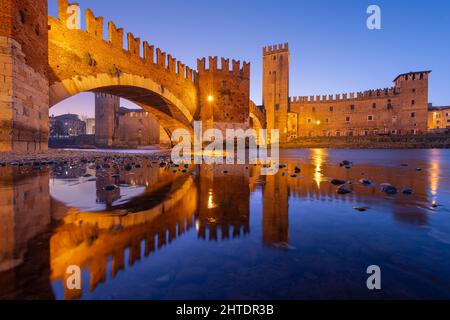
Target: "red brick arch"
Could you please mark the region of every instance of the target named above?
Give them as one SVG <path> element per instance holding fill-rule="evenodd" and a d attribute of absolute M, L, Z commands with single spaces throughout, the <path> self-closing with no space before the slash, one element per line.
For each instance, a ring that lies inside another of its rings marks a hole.
<path fill-rule="evenodd" d="M 94 16 L 91 10 L 86 10 L 86 30 L 70 29 L 67 25 L 67 12 L 68 4 L 67 0 L 59 0 L 59 15 L 57 19 L 52 17 L 48 17 L 49 31 L 49 65 L 50 107 L 67 98 L 82 92 L 103 92 L 113 94 L 131 100 L 150 112 L 154 113 L 160 121 L 170 127 L 177 125 L 190 126 L 198 112 L 198 102 L 197 77 L 196 72 L 186 66 L 160 50 L 153 47 L 128 33 L 128 49 L 123 49 L 123 30 L 117 28 L 113 22 L 108 23 L 109 40 L 103 39 L 103 18 Z"/>

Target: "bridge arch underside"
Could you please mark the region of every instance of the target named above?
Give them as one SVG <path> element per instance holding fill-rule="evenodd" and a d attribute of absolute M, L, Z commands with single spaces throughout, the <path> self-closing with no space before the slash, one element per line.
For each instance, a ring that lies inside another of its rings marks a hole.
<path fill-rule="evenodd" d="M 81 77 L 77 77 L 76 79 L 66 80 L 62 82 L 54 84 L 50 87 L 50 108 L 58 103 L 79 93 L 86 92 L 111 94 L 118 97 L 126 99 L 136 104 L 157 118 L 162 128 L 170 135 L 176 129 L 182 128 L 192 132 L 193 130 L 192 124 L 195 118 L 188 109 L 172 94 L 159 85 L 153 84 L 135 84 L 135 81 L 121 81 L 120 77 L 116 83 L 97 84 L 98 81 L 80 81 Z"/>
<path fill-rule="evenodd" d="M 262 124 L 260 119 L 254 114 L 250 112 L 249 116 L 251 121 L 251 128 L 257 130 L 264 129 L 264 126 Z"/>

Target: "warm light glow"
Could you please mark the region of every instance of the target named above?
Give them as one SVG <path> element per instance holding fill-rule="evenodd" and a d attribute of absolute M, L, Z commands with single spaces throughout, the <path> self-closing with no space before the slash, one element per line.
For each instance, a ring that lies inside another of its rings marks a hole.
<path fill-rule="evenodd" d="M 320 188 L 320 184 L 322 180 L 322 167 L 325 162 L 327 155 L 327 151 L 324 149 L 312 149 L 312 161 L 315 167 L 314 177 L 314 181 L 316 182 L 318 187 Z"/>
<path fill-rule="evenodd" d="M 431 162 L 430 179 L 430 190 L 432 198 L 432 202 L 434 206 L 437 202 L 437 199 L 438 195 L 440 179 L 441 168 L 439 158 L 439 151 L 435 150 L 434 149 L 431 156 L 432 158 Z"/>
<path fill-rule="evenodd" d="M 318 120 L 316 123 L 318 125 L 322 124 L 320 123 L 322 122 Z"/>
<path fill-rule="evenodd" d="M 216 207 L 213 200 L 213 191 L 211 190 L 209 191 L 208 202 L 208 209 L 214 209 Z"/>
<path fill-rule="evenodd" d="M 195 226 L 197 233 L 200 229 L 200 222 L 201 221 L 197 220 L 195 222 Z"/>
<path fill-rule="evenodd" d="M 211 95 L 209 95 L 207 99 L 209 103 L 210 102 L 213 102 L 214 101 L 214 97 Z"/>

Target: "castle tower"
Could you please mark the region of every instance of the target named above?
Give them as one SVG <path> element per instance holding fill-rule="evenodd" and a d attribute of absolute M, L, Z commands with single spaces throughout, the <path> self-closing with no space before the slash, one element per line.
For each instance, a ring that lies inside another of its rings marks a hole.
<path fill-rule="evenodd" d="M 48 68 L 48 53 L 47 0 L 2 0 L 0 4 L 0 151 L 31 151 L 44 150 L 48 148 L 49 118 L 48 120 L 49 97 Z"/>
<path fill-rule="evenodd" d="M 288 130 L 288 118 L 289 96 L 289 76 L 290 56 L 288 44 L 287 44 L 263 48 L 263 104 L 266 110 L 267 118 L 267 127 L 269 135 L 271 129 L 278 129 L 280 134 L 280 142 L 284 142 L 287 140 Z"/>
<path fill-rule="evenodd" d="M 200 117 L 203 123 L 203 129 L 206 130 L 214 127 L 215 128 L 224 131 L 227 129 L 248 129 L 250 125 L 249 120 L 250 86 L 250 64 L 244 62 L 241 67 L 241 61 L 232 60 L 231 69 L 229 59 L 222 58 L 220 69 L 218 66 L 218 57 L 209 57 L 209 68 L 206 67 L 206 59 L 204 58 L 198 61 L 199 95 L 199 102 L 201 113 Z"/>
<path fill-rule="evenodd" d="M 403 128 L 410 128 L 410 133 L 426 133 L 428 130 L 428 112 L 429 76 L 432 71 L 422 71 L 418 72 L 412 72 L 399 75 L 394 81 L 396 94 L 399 94 L 398 99 L 398 103 L 401 107 L 398 127 Z"/>
<path fill-rule="evenodd" d="M 109 94 L 99 93 L 95 93 L 95 125 L 96 129 L 95 134 L 95 142 L 97 147 L 105 148 L 109 148 L 113 147 L 114 141 L 117 136 L 117 131 L 119 124 L 119 118 L 120 98 Z"/>

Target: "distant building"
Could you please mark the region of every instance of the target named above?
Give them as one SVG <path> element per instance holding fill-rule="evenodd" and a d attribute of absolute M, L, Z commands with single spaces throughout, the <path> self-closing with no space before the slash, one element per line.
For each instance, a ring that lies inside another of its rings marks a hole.
<path fill-rule="evenodd" d="M 120 107 L 118 117 L 118 127 L 115 131 L 114 144 L 126 146 L 142 146 L 158 144 L 160 143 L 160 126 L 158 120 L 153 115 L 142 109 L 128 109 L 124 107 Z"/>
<path fill-rule="evenodd" d="M 429 109 L 428 118 L 428 126 L 430 131 L 434 132 L 445 131 L 450 130 L 450 106 L 437 107 L 430 105 Z"/>
<path fill-rule="evenodd" d="M 64 114 L 66 115 L 54 116 L 50 117 L 50 137 L 60 137 L 77 136 L 86 135 L 86 123 L 80 119 L 78 115 L 74 114 Z"/>
<path fill-rule="evenodd" d="M 85 119 L 86 127 L 86 134 L 89 135 L 95 135 L 95 118 L 87 118 Z"/>

